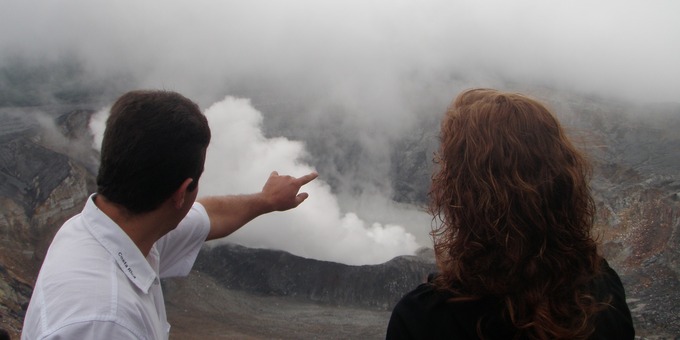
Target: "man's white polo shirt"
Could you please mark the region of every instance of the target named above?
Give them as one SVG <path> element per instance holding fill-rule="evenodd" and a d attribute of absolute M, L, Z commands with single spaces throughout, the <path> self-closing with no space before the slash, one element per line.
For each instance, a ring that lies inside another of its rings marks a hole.
<path fill-rule="evenodd" d="M 37 280 L 24 322 L 22 339 L 168 339 L 170 327 L 168 323 L 159 278 L 188 275 L 198 254 L 209 232 L 209 218 L 202 205 L 195 203 L 185 218 L 176 229 L 168 233 L 155 244 L 146 258 L 125 233 L 93 203 L 94 194 L 88 200 L 83 211 L 66 222 L 56 234 L 46 256 Z"/>

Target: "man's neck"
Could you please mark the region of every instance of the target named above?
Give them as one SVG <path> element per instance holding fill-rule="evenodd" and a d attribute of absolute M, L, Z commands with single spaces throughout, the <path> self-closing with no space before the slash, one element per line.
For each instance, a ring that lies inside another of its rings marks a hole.
<path fill-rule="evenodd" d="M 172 229 L 167 227 L 172 224 L 164 215 L 160 208 L 150 212 L 139 214 L 133 214 L 121 205 L 108 201 L 103 195 L 96 195 L 94 199 L 95 205 L 118 225 L 128 236 L 138 248 L 145 257 L 148 255 L 154 243 Z"/>

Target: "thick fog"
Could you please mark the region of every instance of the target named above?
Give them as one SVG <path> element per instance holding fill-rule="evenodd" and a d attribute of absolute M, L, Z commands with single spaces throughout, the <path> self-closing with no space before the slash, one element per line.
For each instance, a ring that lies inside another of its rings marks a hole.
<path fill-rule="evenodd" d="M 0 43 L 3 59 L 18 54 L 38 61 L 74 56 L 86 63 L 88 71 L 99 75 L 129 73 L 136 78 L 139 86 L 173 88 L 200 100 L 216 100 L 222 97 L 224 87 L 241 81 L 282 82 L 312 94 L 321 94 L 328 100 L 363 102 L 365 98 L 385 98 L 373 106 L 383 108 L 408 81 L 445 79 L 462 76 L 473 84 L 494 82 L 499 79 L 545 82 L 595 92 L 657 100 L 676 100 L 680 86 L 680 43 L 679 4 L 674 1 L 511 1 L 320 1 L 316 0 L 268 1 L 67 1 L 54 2 L 4 1 L 0 17 Z"/>
<path fill-rule="evenodd" d="M 310 197 L 297 211 L 267 215 L 228 239 L 247 245 L 283 249 L 304 256 L 350 263 L 376 263 L 427 245 L 430 220 L 417 205 L 395 204 L 393 179 L 395 144 L 404 137 L 423 138 L 423 143 L 436 143 L 436 131 L 414 137 L 423 118 L 437 119 L 457 92 L 468 87 L 496 87 L 512 91 L 541 87 L 644 102 L 680 102 L 680 19 L 680 3 L 673 1 L 394 1 L 84 1 L 53 2 L 3 1 L 0 16 L 0 68 L 77 65 L 69 75 L 68 83 L 47 79 L 49 86 L 97 85 L 110 89 L 103 105 L 109 105 L 120 92 L 135 88 L 158 88 L 178 91 L 198 102 L 208 116 L 214 136 L 201 185 L 201 195 L 220 193 L 249 193 L 260 189 L 271 170 L 298 176 L 315 169 L 321 177 L 309 186 Z M 11 92 L 12 83 L 4 82 L 5 91 Z"/>

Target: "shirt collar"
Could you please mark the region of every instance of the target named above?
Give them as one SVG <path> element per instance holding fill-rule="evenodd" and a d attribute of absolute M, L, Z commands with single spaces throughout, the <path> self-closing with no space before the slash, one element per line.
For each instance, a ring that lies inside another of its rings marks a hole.
<path fill-rule="evenodd" d="M 95 205 L 94 201 L 95 193 L 88 198 L 82 214 L 84 218 L 86 227 L 94 237 L 109 253 L 128 278 L 131 281 L 141 290 L 147 294 L 152 283 L 157 282 L 158 278 L 157 272 L 151 266 L 139 249 L 129 237 L 117 224 Z M 149 255 L 156 255 L 155 244 Z"/>

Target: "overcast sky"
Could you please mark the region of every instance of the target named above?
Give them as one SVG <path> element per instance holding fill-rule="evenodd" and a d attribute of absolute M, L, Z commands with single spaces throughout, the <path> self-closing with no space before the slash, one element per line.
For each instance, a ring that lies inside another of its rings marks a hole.
<path fill-rule="evenodd" d="M 680 89 L 680 2 L 664 1 L 538 1 L 474 1 L 436 0 L 334 1 L 313 0 L 299 1 L 90 1 L 5 1 L 0 12 L 0 56 L 19 53 L 31 58 L 54 58 L 74 54 L 85 60 L 93 72 L 133 72 L 144 86 L 174 88 L 195 96 L 204 96 L 211 91 L 230 79 L 261 77 L 270 80 L 290 79 L 310 88 L 333 86 L 333 96 L 351 95 L 352 88 L 359 84 L 371 84 L 378 91 L 387 91 L 405 77 L 464 74 L 473 82 L 501 77 L 523 81 L 538 81 L 590 91 L 655 100 L 677 100 Z"/>
<path fill-rule="evenodd" d="M 263 1 L 115 1 L 69 0 L 36 2 L 0 0 L 0 66 L 19 57 L 30 63 L 45 64 L 73 57 L 82 62 L 89 77 L 132 79 L 130 86 L 176 90 L 199 102 L 208 115 L 215 138 L 202 185 L 203 195 L 217 189 L 240 191 L 259 190 L 270 170 L 289 171 L 296 177 L 314 169 L 304 161 L 307 146 L 285 138 L 268 138 L 262 132 L 262 118 L 293 122 L 289 124 L 311 132 L 320 116 L 341 112 L 342 118 L 325 122 L 352 135 L 368 161 L 334 176 L 359 183 L 363 189 L 384 180 L 390 168 L 390 148 L 394 137 L 410 133 L 417 113 L 429 111 L 438 116 L 457 92 L 466 87 L 507 87 L 518 83 L 642 101 L 680 101 L 680 1 L 510 1 L 400 0 L 366 1 L 281 0 Z M 338 201 L 324 181 L 330 174 L 323 172 L 310 190 L 310 199 L 298 213 L 266 218 L 233 237 L 248 245 L 285 249 L 300 255 L 351 263 L 376 263 L 402 253 L 411 253 L 419 244 L 425 246 L 429 220 L 389 203 L 390 192 L 379 192 Z M 274 232 L 265 228 L 268 222 L 285 225 Z M 228 96 L 258 95 L 252 102 Z M 381 216 L 366 217 L 366 211 L 385 211 Z M 282 110 L 281 104 L 300 108 L 292 113 Z M 340 149 L 328 144 L 327 155 Z M 320 131 L 321 136 L 334 137 L 329 131 Z M 363 207 L 364 213 L 351 210 Z"/>

